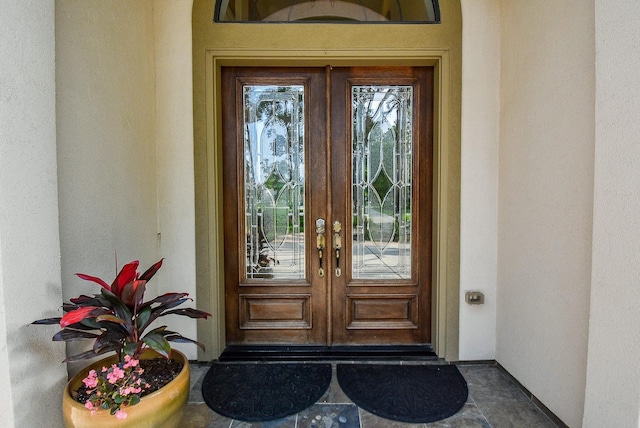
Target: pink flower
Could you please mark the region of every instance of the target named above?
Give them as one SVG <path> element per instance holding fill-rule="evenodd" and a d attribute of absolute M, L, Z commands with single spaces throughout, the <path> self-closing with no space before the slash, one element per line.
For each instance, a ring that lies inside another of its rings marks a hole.
<path fill-rule="evenodd" d="M 92 402 L 88 400 L 85 403 L 85 408 L 89 410 L 93 410 L 94 407 Z"/>
<path fill-rule="evenodd" d="M 125 419 L 127 417 L 127 413 L 122 410 L 117 410 L 119 411 L 116 411 L 115 415 L 117 419 Z"/>
<path fill-rule="evenodd" d="M 125 374 L 124 371 L 115 365 L 114 365 L 112 370 L 111 372 L 107 374 L 107 378 L 109 382 L 109 383 L 114 384 L 119 380 L 124 378 Z"/>
<path fill-rule="evenodd" d="M 132 367 L 137 367 L 139 363 L 139 360 L 133 358 L 128 355 L 127 354 L 124 358 L 125 363 L 124 368 L 126 369 Z"/>
<path fill-rule="evenodd" d="M 96 387 L 98 383 L 98 381 L 97 374 L 95 370 L 91 370 L 86 378 L 82 379 L 84 384 L 88 389 L 92 389 Z"/>

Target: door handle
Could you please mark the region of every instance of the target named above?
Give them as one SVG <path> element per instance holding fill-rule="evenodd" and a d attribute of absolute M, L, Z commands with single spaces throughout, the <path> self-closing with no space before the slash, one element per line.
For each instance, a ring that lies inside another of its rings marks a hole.
<path fill-rule="evenodd" d="M 324 274 L 323 261 L 323 253 L 325 246 L 325 220 L 322 218 L 316 218 L 316 232 L 317 236 L 316 245 L 318 251 L 319 261 L 319 266 L 318 275 L 323 278 Z"/>
<path fill-rule="evenodd" d="M 339 221 L 334 221 L 333 226 L 333 230 L 334 234 L 333 239 L 333 245 L 335 252 L 336 262 L 335 277 L 341 277 L 340 259 L 340 255 L 342 247 L 341 238 L 340 234 L 342 226 Z"/>

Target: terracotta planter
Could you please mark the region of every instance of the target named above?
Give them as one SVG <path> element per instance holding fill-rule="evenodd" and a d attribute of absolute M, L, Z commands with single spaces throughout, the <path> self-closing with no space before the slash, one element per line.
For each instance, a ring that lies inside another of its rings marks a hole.
<path fill-rule="evenodd" d="M 68 383 L 63 394 L 62 407 L 65 426 L 79 428 L 124 427 L 147 428 L 179 428 L 181 418 L 188 401 L 190 383 L 189 366 L 186 356 L 178 351 L 172 349 L 172 359 L 184 364 L 183 369 L 175 379 L 159 390 L 142 398 L 139 403 L 126 409 L 127 418 L 119 420 L 106 410 L 97 410 L 94 415 L 81 404 L 75 401 L 71 395 L 71 391 L 75 390 L 82 384 L 82 380 L 90 369 L 96 369 L 104 366 L 108 366 L 117 361 L 117 356 L 113 356 L 93 363 L 74 376 Z M 146 350 L 140 359 L 150 359 L 159 356 L 154 351 Z"/>

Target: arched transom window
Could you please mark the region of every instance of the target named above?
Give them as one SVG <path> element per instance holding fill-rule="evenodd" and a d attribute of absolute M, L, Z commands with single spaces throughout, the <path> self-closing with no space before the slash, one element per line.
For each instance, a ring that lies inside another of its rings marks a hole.
<path fill-rule="evenodd" d="M 356 22 L 379 23 L 440 23 L 438 0 L 215 0 L 214 22 Z"/>

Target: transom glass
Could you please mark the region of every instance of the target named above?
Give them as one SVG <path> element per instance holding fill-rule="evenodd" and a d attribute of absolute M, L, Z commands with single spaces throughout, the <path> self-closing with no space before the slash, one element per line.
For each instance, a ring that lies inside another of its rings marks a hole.
<path fill-rule="evenodd" d="M 399 23 L 440 23 L 440 14 L 438 0 L 286 0 L 217 0 L 215 3 L 214 22 L 338 22 Z"/>

